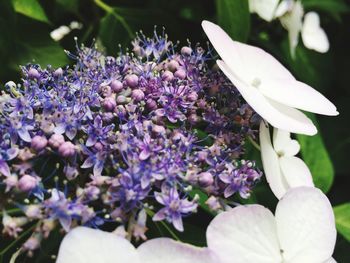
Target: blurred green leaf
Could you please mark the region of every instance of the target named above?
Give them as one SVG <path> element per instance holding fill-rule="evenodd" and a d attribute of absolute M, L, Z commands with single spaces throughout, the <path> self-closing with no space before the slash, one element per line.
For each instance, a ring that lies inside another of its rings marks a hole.
<path fill-rule="evenodd" d="M 313 136 L 297 135 L 297 138 L 300 144 L 301 148 L 301 154 L 303 159 L 309 168 L 312 174 L 314 182 L 316 187 L 320 188 L 323 192 L 327 193 L 331 187 L 334 179 L 334 170 L 332 162 L 330 158 L 327 150 L 324 144 L 316 118 L 314 114 L 307 114 L 310 119 L 311 119 L 318 129 L 318 133 Z"/>
<path fill-rule="evenodd" d="M 38 1 L 39 0 L 12 0 L 15 11 L 31 18 L 42 22 L 49 23 L 49 21 L 43 9 Z"/>
<path fill-rule="evenodd" d="M 60 6 L 66 10 L 71 12 L 74 13 L 78 13 L 79 11 L 79 0 L 56 0 L 56 1 Z"/>
<path fill-rule="evenodd" d="M 350 203 L 346 203 L 337 206 L 333 208 L 336 220 L 336 226 L 339 233 L 342 234 L 350 243 Z"/>
<path fill-rule="evenodd" d="M 341 21 L 341 14 L 348 12 L 350 10 L 348 5 L 342 0 L 303 0 L 303 5 L 306 9 L 315 10 L 320 10 L 328 13 L 332 15 L 337 21 Z"/>
<path fill-rule="evenodd" d="M 222 26 L 225 31 L 235 40 L 243 42 L 246 42 L 248 38 L 250 30 L 250 15 L 248 1 L 246 0 L 216 0 L 218 20 L 219 25 Z"/>
<path fill-rule="evenodd" d="M 296 57 L 292 58 L 290 53 L 287 38 L 282 44 L 283 53 L 290 67 L 295 74 L 298 79 L 305 82 L 318 90 L 323 91 L 332 86 L 332 79 L 334 71 L 332 60 L 332 54 L 329 52 L 325 54 L 318 53 L 314 51 L 307 49 L 302 46 L 301 40 L 295 51 L 295 56 Z"/>

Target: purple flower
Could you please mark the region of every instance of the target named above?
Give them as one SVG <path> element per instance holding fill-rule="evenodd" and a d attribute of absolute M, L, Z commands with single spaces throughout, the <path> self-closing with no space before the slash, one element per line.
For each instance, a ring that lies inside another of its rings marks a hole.
<path fill-rule="evenodd" d="M 166 187 L 162 187 L 162 193 L 155 192 L 155 198 L 157 202 L 161 204 L 165 207 L 158 211 L 153 217 L 153 221 L 160 221 L 165 219 L 169 222 L 172 223 L 177 230 L 182 232 L 184 230 L 183 226 L 182 217 L 183 215 L 187 215 L 193 212 L 197 209 L 198 204 L 193 201 L 189 201 L 187 198 L 181 199 L 176 188 L 172 186 L 170 189 Z"/>

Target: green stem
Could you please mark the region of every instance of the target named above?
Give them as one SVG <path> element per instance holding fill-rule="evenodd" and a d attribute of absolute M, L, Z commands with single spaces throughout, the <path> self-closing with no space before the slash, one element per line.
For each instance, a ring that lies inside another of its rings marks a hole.
<path fill-rule="evenodd" d="M 251 144 L 259 151 L 261 151 L 261 149 L 259 145 L 249 136 L 248 135 L 248 139 Z"/>
<path fill-rule="evenodd" d="M 37 227 L 37 224 L 34 224 L 30 227 L 19 236 L 12 242 L 0 252 L 0 256 L 2 256 L 9 250 L 19 241 L 31 232 L 31 231 Z"/>
<path fill-rule="evenodd" d="M 179 237 L 173 232 L 175 231 L 172 231 L 170 227 L 163 221 L 159 221 L 170 234 L 175 240 L 180 241 L 181 241 Z M 155 213 L 151 210 L 150 209 L 146 209 L 146 213 L 151 217 L 153 217 Z"/>
<path fill-rule="evenodd" d="M 6 210 L 5 211 L 6 213 L 10 215 L 19 213 L 20 212 L 24 212 L 19 208 L 14 208 Z M 0 217 L 4 214 L 2 213 L 4 212 L 0 211 Z"/>
<path fill-rule="evenodd" d="M 120 22 L 127 32 L 130 38 L 134 38 L 134 36 L 133 32 L 130 27 L 127 23 L 123 17 L 116 13 L 115 9 L 112 7 L 108 5 L 101 0 L 94 0 L 95 4 L 102 9 L 108 13 L 112 15 Z"/>

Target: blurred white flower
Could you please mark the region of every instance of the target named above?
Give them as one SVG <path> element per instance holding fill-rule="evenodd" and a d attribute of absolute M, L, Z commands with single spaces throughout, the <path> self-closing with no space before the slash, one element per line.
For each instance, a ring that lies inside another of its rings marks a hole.
<path fill-rule="evenodd" d="M 263 120 L 260 125 L 260 138 L 261 156 L 266 178 L 272 191 L 278 199 L 282 198 L 285 193 L 291 188 L 301 186 L 308 186 L 313 187 L 314 185 L 310 171 L 304 162 L 299 158 L 295 156 L 300 151 L 300 144 L 295 140 L 291 140 L 290 133 L 279 129 L 274 129 L 273 134 L 273 144 L 272 146 L 270 135 L 269 128 L 265 126 Z"/>
<path fill-rule="evenodd" d="M 69 26 L 63 25 L 54 30 L 50 33 L 51 38 L 56 41 L 60 41 L 65 36 L 69 34 L 72 30 L 76 29 L 80 29 L 84 26 L 82 24 L 76 21 L 72 21 Z"/>
<path fill-rule="evenodd" d="M 287 193 L 279 202 L 275 212 L 275 216 L 267 209 L 260 205 L 253 205 L 239 206 L 216 216 L 207 229 L 207 241 L 209 249 L 216 253 L 220 263 L 230 263 L 234 262 L 239 263 L 274 263 L 278 262 L 299 263 L 324 263 L 336 262 L 332 257 L 336 240 L 336 231 L 333 211 L 332 207 L 327 198 L 319 189 L 306 187 L 299 187 L 289 190 Z"/>
<path fill-rule="evenodd" d="M 54 30 L 50 33 L 51 38 L 56 41 L 60 41 L 65 35 L 69 34 L 71 30 L 68 26 L 63 25 Z"/>
<path fill-rule="evenodd" d="M 338 115 L 336 108 L 331 102 L 320 93 L 306 84 L 296 80 L 288 70 L 272 56 L 260 48 L 234 41 L 218 26 L 208 21 L 203 21 L 202 26 L 210 41 L 222 59 L 217 61 L 218 66 L 233 83 L 250 106 L 263 118 L 273 126 L 280 129 L 291 132 L 312 135 L 316 134 L 317 130 L 310 119 L 298 109 L 326 115 Z"/>
<path fill-rule="evenodd" d="M 329 42 L 326 33 L 320 26 L 320 22 L 319 15 L 314 12 L 309 12 L 304 17 L 304 12 L 303 7 L 300 1 L 288 0 L 284 0 L 280 2 L 277 0 L 249 0 L 250 13 L 256 13 L 263 19 L 269 22 L 276 18 L 279 18 L 282 25 L 288 32 L 291 54 L 294 56 L 296 46 L 298 45 L 299 39 L 299 34 L 301 33 L 303 42 L 306 48 L 322 53 L 329 51 Z"/>
<path fill-rule="evenodd" d="M 68 233 L 62 242 L 58 254 L 57 263 L 116 263 L 114 262 L 123 263 L 165 263 L 215 263 L 212 253 L 206 248 L 200 248 L 172 240 L 168 238 L 158 238 L 150 240 L 140 245 L 137 249 L 127 240 L 115 234 L 89 228 L 85 227 L 77 227 Z"/>

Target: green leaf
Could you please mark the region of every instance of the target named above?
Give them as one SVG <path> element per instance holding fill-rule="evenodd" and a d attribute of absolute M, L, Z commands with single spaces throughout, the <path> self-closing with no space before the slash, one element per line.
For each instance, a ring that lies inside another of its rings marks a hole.
<path fill-rule="evenodd" d="M 12 0 L 14 8 L 16 12 L 24 15 L 36 20 L 47 23 L 50 23 L 43 9 L 38 1 L 39 0 Z"/>
<path fill-rule="evenodd" d="M 334 179 L 334 170 L 333 165 L 323 141 L 320 130 L 318 126 L 316 118 L 314 114 L 307 114 L 310 119 L 311 119 L 318 129 L 318 133 L 314 136 L 297 135 L 297 138 L 300 144 L 301 148 L 301 154 L 304 161 L 309 168 L 312 174 L 314 182 L 316 187 L 320 188 L 323 192 L 327 193 L 331 187 Z"/>
<path fill-rule="evenodd" d="M 216 0 L 217 13 L 218 17 L 218 21 L 219 25 L 223 27 L 224 30 L 235 40 L 243 42 L 246 42 L 248 38 L 250 30 L 250 15 L 248 1 L 246 0 Z"/>
<path fill-rule="evenodd" d="M 339 233 L 344 236 L 344 238 L 348 240 L 350 243 L 350 203 L 346 203 L 337 206 L 333 208 L 335 216 L 336 222 L 336 227 Z"/>
<path fill-rule="evenodd" d="M 77 14 L 79 11 L 79 0 L 56 0 L 57 3 L 63 8 L 67 11 Z"/>
<path fill-rule="evenodd" d="M 348 5 L 342 0 L 302 0 L 304 8 L 312 10 L 318 10 L 326 12 L 332 15 L 336 20 L 340 21 L 341 19 L 341 14 L 348 12 L 350 10 Z"/>

